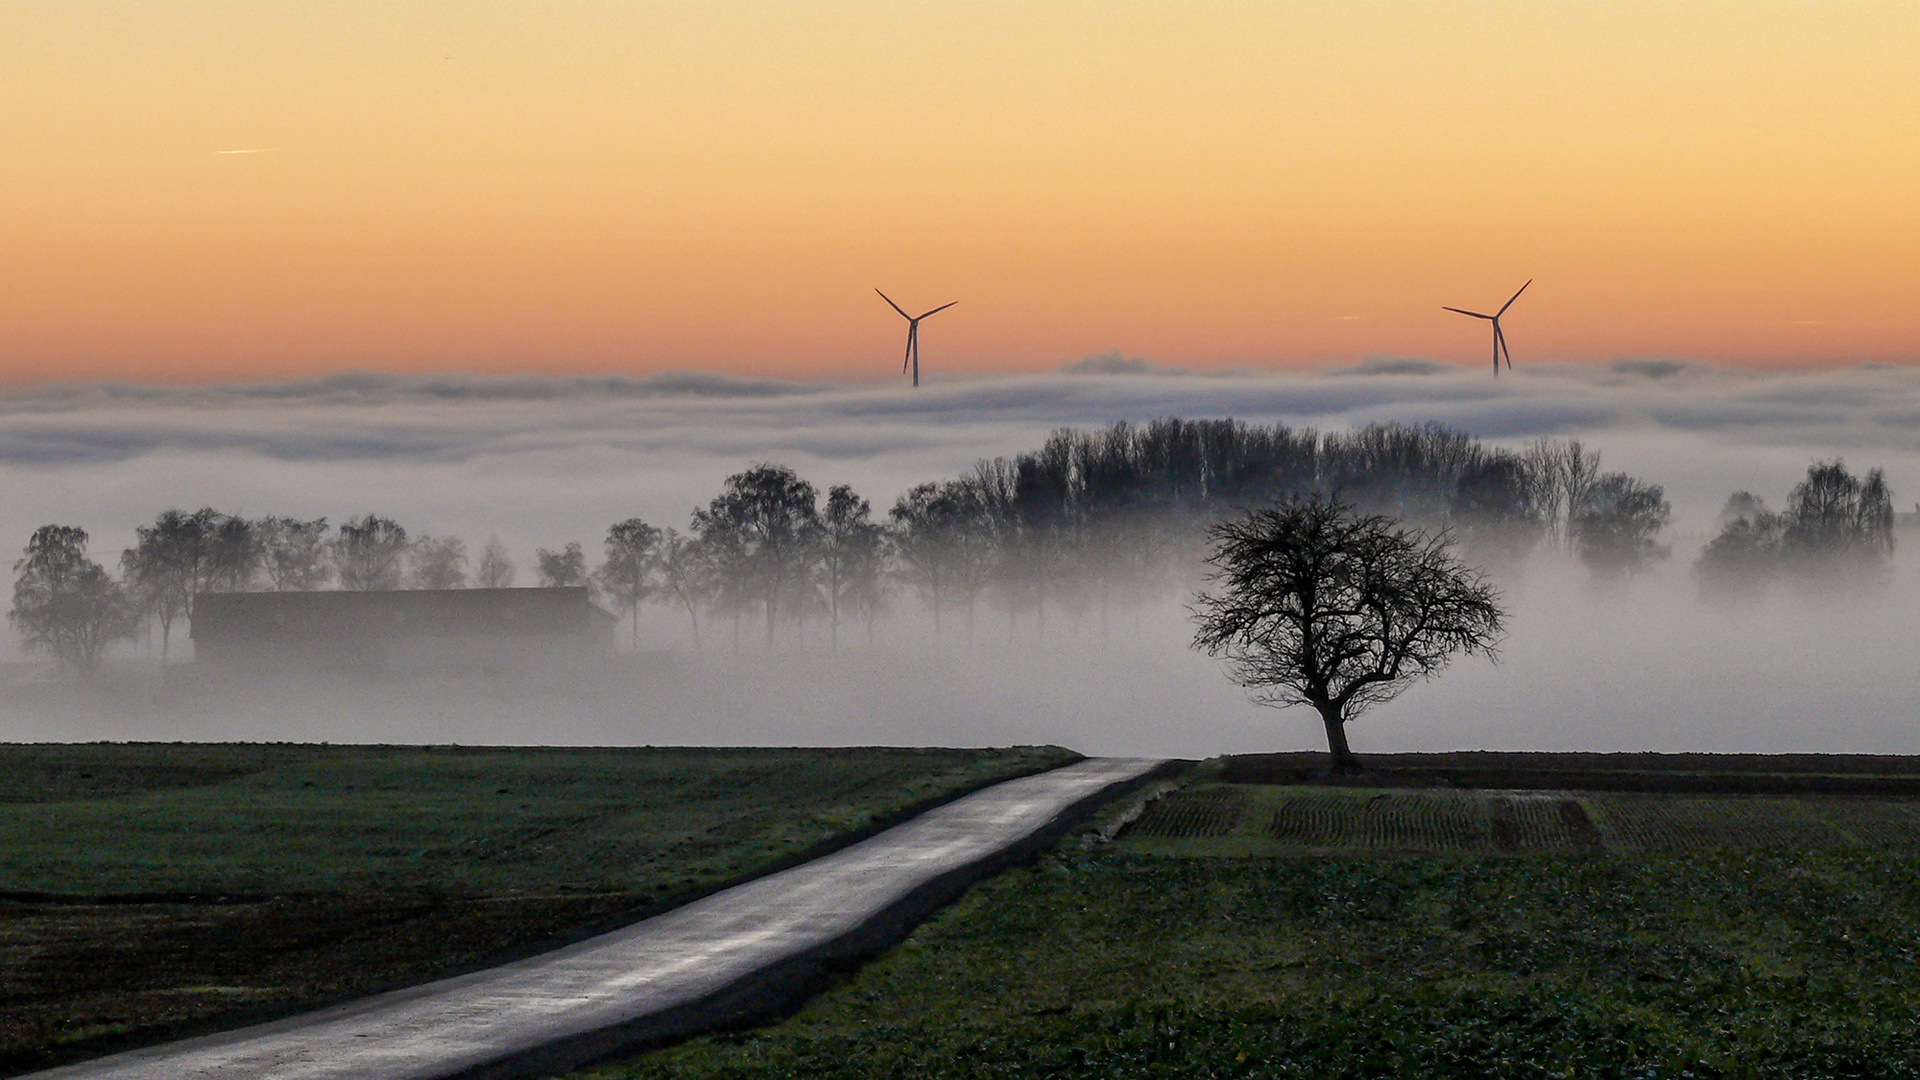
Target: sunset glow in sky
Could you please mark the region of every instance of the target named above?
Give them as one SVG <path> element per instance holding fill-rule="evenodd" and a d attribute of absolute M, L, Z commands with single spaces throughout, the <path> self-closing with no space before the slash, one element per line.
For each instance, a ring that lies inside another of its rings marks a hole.
<path fill-rule="evenodd" d="M 905 326 L 872 292 L 877 285 L 913 311 L 960 301 L 922 328 L 929 374 L 1037 370 L 1115 350 L 1172 365 L 1309 367 L 1397 355 L 1486 364 L 1487 329 L 1439 305 L 1491 310 L 1529 277 L 1536 282 L 1505 321 L 1517 363 L 1667 357 L 1764 366 L 1920 359 L 1920 5 L 1901 3 L 844 3 L 85 3 L 15 0 L 0 8 L 0 370 L 6 378 L 254 379 L 345 369 L 589 372 L 698 368 L 738 374 L 855 378 L 896 376 Z"/>

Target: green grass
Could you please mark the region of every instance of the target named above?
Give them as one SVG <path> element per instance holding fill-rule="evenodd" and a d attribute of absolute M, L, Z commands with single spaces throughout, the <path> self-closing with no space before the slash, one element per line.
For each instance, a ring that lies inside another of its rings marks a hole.
<path fill-rule="evenodd" d="M 981 751 L 914 750 L 502 749 L 352 747 L 148 746 L 0 747 L 0 867 L 0 891 L 74 894 L 338 892 L 399 888 L 489 896 L 562 890 L 670 893 L 752 870 L 937 796 L 1070 759 L 1050 748 Z M 83 773 L 104 793 L 74 798 Z M 157 782 L 127 791 L 129 777 Z"/>
<path fill-rule="evenodd" d="M 1359 827 L 1339 845 L 1286 845 L 1271 835 L 1272 814 L 1303 789 L 1251 788 L 1225 793 L 1196 788 L 1186 801 L 1150 810 L 1120 842 L 1085 853 L 1069 843 L 1038 866 L 992 879 L 784 1022 L 756 1031 L 704 1038 L 577 1075 L 602 1080 L 750 1077 L 1894 1077 L 1920 1074 L 1920 859 L 1911 849 L 1822 831 L 1825 847 L 1765 845 L 1755 839 L 1793 834 L 1807 813 L 1824 823 L 1827 806 L 1736 799 L 1637 807 L 1637 812 L 1694 824 L 1692 851 L 1665 841 L 1622 851 L 1496 850 L 1485 795 L 1455 792 L 1394 792 L 1423 812 L 1399 814 L 1393 827 Z M 1840 812 L 1870 821 L 1905 818 L 1907 804 L 1855 802 Z M 1592 804 L 1595 825 L 1609 820 L 1610 796 Z M 1317 788 L 1305 794 L 1337 803 L 1349 794 Z M 1155 817 L 1186 837 L 1156 837 Z M 1235 853 L 1263 842 L 1275 845 L 1255 857 Z"/>
<path fill-rule="evenodd" d="M 1073 759 L 1057 747 L 999 750 L 519 749 L 285 746 L 90 745 L 0 747 L 0 1073 L 435 975 L 541 946 L 578 929 L 629 918 L 800 856 L 820 845 L 892 820 L 917 805 Z"/>

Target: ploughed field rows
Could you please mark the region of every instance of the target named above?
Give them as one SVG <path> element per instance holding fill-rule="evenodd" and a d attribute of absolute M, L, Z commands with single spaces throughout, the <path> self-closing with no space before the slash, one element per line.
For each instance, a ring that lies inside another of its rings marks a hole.
<path fill-rule="evenodd" d="M 1920 849 L 1920 804 L 1898 799 L 1803 797 L 1670 795 L 1604 792 L 1470 791 L 1201 783 L 1153 801 L 1123 835 L 1124 850 L 1171 855 L 1265 855 L 1306 851 L 1477 853 L 1681 852 L 1717 848 L 1856 849 Z"/>
<path fill-rule="evenodd" d="M 1328 778 L 1325 754 L 1299 753 L 1236 755 L 1221 760 L 1218 777 L 1226 782 L 1254 784 L 1326 783 L 1383 788 L 1430 787 L 1469 789 L 1564 790 L 1743 795 L 1832 795 L 1920 797 L 1920 758 L 1890 755 L 1570 753 L 1470 751 L 1368 755 L 1364 775 Z"/>
<path fill-rule="evenodd" d="M 968 790 L 1074 760 L 1057 747 L 1003 750 L 501 749 L 204 745 L 0 745 L 0 1074 L 254 1018 L 497 961 L 643 916 L 759 872 L 796 861 Z"/>

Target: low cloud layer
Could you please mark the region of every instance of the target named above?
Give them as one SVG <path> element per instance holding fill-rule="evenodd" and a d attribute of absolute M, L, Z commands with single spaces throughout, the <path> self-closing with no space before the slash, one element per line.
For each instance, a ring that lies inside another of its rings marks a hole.
<path fill-rule="evenodd" d="M 1843 456 L 1856 466 L 1884 465 L 1898 493 L 1920 484 L 1920 370 L 1877 367 L 1769 374 L 1654 361 L 1625 361 L 1603 367 L 1535 367 L 1498 378 L 1415 360 L 1383 359 L 1329 372 L 1205 375 L 1165 370 L 1115 354 L 1052 375 L 943 381 L 921 388 L 808 384 L 680 372 L 645 378 L 565 378 L 350 374 L 301 381 L 200 386 L 59 383 L 0 391 L 0 473 L 11 495 L 0 509 L 0 543 L 17 544 L 34 525 L 54 521 L 83 525 L 111 544 L 167 506 L 213 505 L 245 513 L 394 514 L 418 532 L 498 533 L 524 544 L 594 539 L 609 521 L 634 514 L 675 525 L 729 473 L 760 459 L 788 462 L 819 483 L 851 482 L 882 504 L 916 481 L 953 474 L 979 459 L 1035 446 L 1053 427 L 1169 417 L 1229 416 L 1332 430 L 1376 421 L 1443 422 L 1496 442 L 1517 444 L 1542 434 L 1583 438 L 1602 450 L 1609 464 L 1668 485 L 1683 528 L 1698 528 L 1732 488 L 1750 488 L 1779 497 L 1810 460 Z"/>
<path fill-rule="evenodd" d="M 196 386 L 57 384 L 0 390 L 0 541 L 15 551 L 40 523 L 85 526 L 105 563 L 163 508 L 210 506 L 242 514 L 393 515 L 414 534 L 501 535 L 524 567 L 534 549 L 579 541 L 592 551 L 610 523 L 633 515 L 680 528 L 729 474 L 758 461 L 786 462 L 817 484 L 851 483 L 882 509 L 913 483 L 955 475 L 979 459 L 1033 448 L 1054 428 L 1162 418 L 1227 416 L 1329 430 L 1379 421 L 1443 422 L 1504 445 L 1542 435 L 1582 438 L 1605 462 L 1665 486 L 1675 505 L 1674 560 L 1630 587 L 1595 593 L 1576 569 L 1541 568 L 1515 593 L 1516 627 L 1502 665 L 1467 664 L 1355 728 L 1356 745 L 1375 748 L 1820 749 L 1920 751 L 1908 704 L 1920 691 L 1904 644 L 1916 629 L 1908 577 L 1867 612 L 1772 605 L 1732 614 L 1696 606 L 1685 568 L 1729 491 L 1751 489 L 1778 505 L 1811 461 L 1843 457 L 1854 470 L 1884 466 L 1901 508 L 1920 498 L 1920 370 L 1884 366 L 1762 374 L 1649 359 L 1491 374 L 1395 357 L 1319 373 L 1191 373 L 1112 355 L 1047 375 L 934 381 L 921 388 L 812 384 L 683 373 L 637 378 L 344 375 L 293 382 Z M 1063 625 L 1054 645 L 997 649 L 986 639 L 974 660 L 933 649 L 911 619 L 890 630 L 880 649 L 826 664 L 818 656 L 681 659 L 642 693 L 473 699 L 463 710 L 285 702 L 253 713 L 196 716 L 69 704 L 51 709 L 0 708 L 0 738 L 312 738 L 483 742 L 1064 742 L 1089 751 L 1199 754 L 1316 743 L 1315 723 L 1250 707 L 1209 662 L 1189 652 L 1179 607 L 1169 602 L 1126 633 Z M 655 611 L 647 633 L 662 651 L 679 647 L 677 623 Z"/>

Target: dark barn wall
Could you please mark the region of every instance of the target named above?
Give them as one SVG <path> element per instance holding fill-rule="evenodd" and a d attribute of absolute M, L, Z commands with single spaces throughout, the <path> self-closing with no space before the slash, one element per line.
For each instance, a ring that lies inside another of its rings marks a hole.
<path fill-rule="evenodd" d="M 206 593 L 195 599 L 189 627 L 197 661 L 214 667 L 348 671 L 415 670 L 438 667 L 494 668 L 571 661 L 611 652 L 617 618 L 592 603 L 585 587 L 558 588 L 300 592 Z"/>

